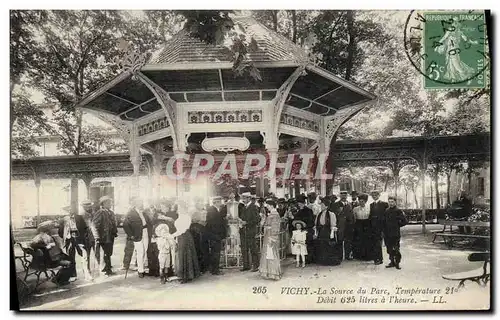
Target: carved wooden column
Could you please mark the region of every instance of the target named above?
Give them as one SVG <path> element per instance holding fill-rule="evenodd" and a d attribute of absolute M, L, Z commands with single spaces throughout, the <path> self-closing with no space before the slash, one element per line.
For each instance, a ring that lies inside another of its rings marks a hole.
<path fill-rule="evenodd" d="M 130 184 L 131 189 L 130 196 L 140 196 L 140 192 L 139 187 L 140 186 L 139 182 L 140 166 L 142 161 L 142 157 L 140 151 L 140 149 L 135 139 L 134 135 L 129 143 L 130 158 L 133 168 L 133 173 L 131 179 L 131 186 Z"/>
<path fill-rule="evenodd" d="M 71 213 L 77 213 L 78 211 L 78 187 L 79 181 L 78 177 L 74 176 L 71 177 L 70 188 L 70 193 L 71 199 L 70 201 Z"/>
<path fill-rule="evenodd" d="M 326 121 L 323 117 L 319 126 L 320 130 L 320 138 L 317 142 L 318 146 L 318 157 L 322 160 L 318 162 L 318 168 L 322 174 L 324 170 L 326 174 L 326 163 L 329 150 L 329 142 L 328 145 L 325 138 L 326 130 L 326 125 L 327 125 Z M 321 196 L 327 196 L 327 182 L 326 177 L 320 176 L 320 192 Z"/>
<path fill-rule="evenodd" d="M 91 185 L 93 178 L 90 174 L 86 174 L 81 177 L 81 178 L 84 182 L 86 186 L 87 194 L 87 199 L 90 199 L 90 191 Z"/>
<path fill-rule="evenodd" d="M 276 166 L 271 164 L 270 168 L 268 169 L 270 170 L 268 173 L 270 185 L 269 191 L 275 195 L 276 195 L 277 191 L 277 183 L 276 170 Z M 267 151 L 272 162 L 275 158 L 277 162 L 278 156 L 278 149 L 276 148 L 268 148 Z"/>
<path fill-rule="evenodd" d="M 184 173 L 184 164 L 182 160 L 184 153 L 185 155 L 184 151 L 178 150 L 173 150 L 174 154 L 174 157 L 177 159 L 175 165 L 176 174 L 178 177 L 182 177 Z M 177 198 L 182 197 L 182 196 L 184 192 L 184 183 L 183 178 L 178 178 L 180 179 L 176 179 L 176 196 Z"/>

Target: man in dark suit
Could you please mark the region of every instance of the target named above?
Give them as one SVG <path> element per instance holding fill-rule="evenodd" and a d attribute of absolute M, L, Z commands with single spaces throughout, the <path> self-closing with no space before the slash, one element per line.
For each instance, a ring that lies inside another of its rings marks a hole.
<path fill-rule="evenodd" d="M 306 243 L 308 255 L 306 257 L 307 263 L 314 262 L 315 257 L 314 254 L 314 238 L 313 240 L 314 232 L 314 216 L 313 212 L 310 208 L 306 206 L 306 197 L 302 195 L 297 196 L 297 201 L 299 209 L 297 213 L 294 216 L 294 220 L 300 220 L 306 223 L 306 228 L 307 233 L 306 238 Z"/>
<path fill-rule="evenodd" d="M 372 229 L 373 243 L 373 257 L 375 265 L 383 264 L 382 247 L 382 232 L 383 220 L 385 212 L 388 207 L 388 203 L 379 200 L 380 194 L 378 191 L 372 191 L 371 195 L 374 201 L 370 205 L 370 214 L 369 218 L 371 222 Z"/>
<path fill-rule="evenodd" d="M 137 197 L 132 197 L 130 200 L 131 207 L 125 218 L 123 224 L 123 228 L 128 238 L 134 242 L 134 247 L 137 253 L 138 274 L 140 278 L 144 278 L 145 261 L 147 256 L 147 252 L 150 239 L 150 235 L 152 235 L 152 222 L 150 216 L 144 213 L 143 201 Z"/>
<path fill-rule="evenodd" d="M 239 208 L 239 218 L 245 223 L 240 228 L 240 235 L 241 247 L 243 258 L 243 267 L 241 271 L 251 270 L 253 272 L 258 271 L 259 264 L 258 255 L 258 249 L 256 239 L 258 228 L 261 218 L 259 212 L 259 208 L 256 204 L 256 199 L 254 195 L 247 207 Z M 250 270 L 250 258 L 251 257 L 252 267 Z"/>
<path fill-rule="evenodd" d="M 400 228 L 406 225 L 408 222 L 402 210 L 397 207 L 396 202 L 396 197 L 390 196 L 388 199 L 388 204 L 389 206 L 384 213 L 383 226 L 384 240 L 390 260 L 390 264 L 385 267 L 390 268 L 395 267 L 396 269 L 400 269 L 401 256 L 400 249 L 400 239 L 401 237 Z"/>
<path fill-rule="evenodd" d="M 210 266 L 209 266 L 211 274 L 216 275 L 221 275 L 220 266 L 220 257 L 222 244 L 222 240 L 227 237 L 227 222 L 225 214 L 228 214 L 221 211 L 222 207 L 222 201 L 221 197 L 215 197 L 212 201 L 212 206 L 207 207 L 206 227 L 205 225 L 206 234 L 210 247 Z"/>
<path fill-rule="evenodd" d="M 344 244 L 344 254 L 346 260 L 352 260 L 353 258 L 352 245 L 355 221 L 353 211 L 353 207 L 347 200 L 348 191 L 340 191 L 340 200 L 333 204 L 333 211 L 337 216 L 338 222 L 342 221 L 343 226 L 338 228 L 339 240 L 343 238 Z"/>
<path fill-rule="evenodd" d="M 98 237 L 95 239 L 96 245 L 96 252 L 102 247 L 104 255 L 104 260 L 105 266 L 102 272 L 109 276 L 115 273 L 112 271 L 111 258 L 113 252 L 114 240 L 117 236 L 117 224 L 115 215 L 111 209 L 112 205 L 112 199 L 108 196 L 104 196 L 99 199 L 100 208 L 94 215 L 93 221 L 96 228 Z"/>

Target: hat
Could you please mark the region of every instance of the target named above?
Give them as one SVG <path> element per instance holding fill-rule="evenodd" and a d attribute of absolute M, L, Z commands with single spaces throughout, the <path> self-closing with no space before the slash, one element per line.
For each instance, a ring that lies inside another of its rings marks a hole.
<path fill-rule="evenodd" d="M 357 191 L 352 191 L 351 193 L 351 197 L 352 195 L 353 197 L 358 195 Z"/>
<path fill-rule="evenodd" d="M 343 194 L 347 195 L 348 193 L 348 191 L 347 191 L 343 190 L 345 191 L 340 191 L 341 196 Z"/>
<path fill-rule="evenodd" d="M 176 232 L 175 222 L 173 218 L 167 216 L 162 214 L 161 214 L 159 215 L 158 216 L 158 224 L 167 224 L 169 228 L 170 233 L 172 233 L 172 234 Z"/>
<path fill-rule="evenodd" d="M 90 206 L 92 205 L 92 201 L 87 199 L 85 201 L 84 199 L 81 203 L 82 206 Z"/>
<path fill-rule="evenodd" d="M 285 198 L 279 198 L 278 201 L 278 203 L 285 203 L 286 202 Z"/>
<path fill-rule="evenodd" d="M 305 203 L 306 199 L 307 198 L 303 195 L 299 195 L 298 197 L 297 195 L 297 202 L 300 203 Z"/>
<path fill-rule="evenodd" d="M 331 196 L 327 196 L 323 197 L 320 197 L 321 203 L 323 203 L 327 208 L 331 203 L 332 199 Z"/>
<path fill-rule="evenodd" d="M 99 199 L 99 204 L 101 204 L 106 201 L 110 201 L 112 200 L 111 197 L 107 196 L 104 196 Z"/>
<path fill-rule="evenodd" d="M 300 220 L 294 220 L 292 223 L 292 224 L 295 228 L 297 224 L 299 224 L 303 227 L 301 228 L 306 228 L 306 223 L 304 221 Z"/>
<path fill-rule="evenodd" d="M 47 220 L 49 221 L 45 221 L 39 224 L 37 228 L 38 232 L 49 232 L 56 227 L 57 227 L 57 223 L 53 220 Z"/>
<path fill-rule="evenodd" d="M 368 195 L 363 193 L 358 195 L 358 199 L 361 200 L 367 201 L 368 199 Z"/>

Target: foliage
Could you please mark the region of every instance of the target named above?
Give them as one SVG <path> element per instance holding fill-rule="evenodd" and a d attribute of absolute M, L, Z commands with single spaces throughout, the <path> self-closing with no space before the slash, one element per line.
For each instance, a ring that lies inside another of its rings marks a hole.
<path fill-rule="evenodd" d="M 257 42 L 252 38 L 248 39 L 245 34 L 244 27 L 234 22 L 230 15 L 234 11 L 226 10 L 194 10 L 184 11 L 182 10 L 177 12 L 184 16 L 186 20 L 184 27 L 192 36 L 208 44 L 216 46 L 222 46 L 221 51 L 228 56 L 233 65 L 233 71 L 239 76 L 246 74 L 250 75 L 254 79 L 261 81 L 260 71 L 255 67 L 253 62 L 248 59 L 248 53 L 252 52 L 257 50 Z"/>
<path fill-rule="evenodd" d="M 11 155 L 16 158 L 25 158 L 37 156 L 38 152 L 34 149 L 41 145 L 35 137 L 47 134 L 51 127 L 47 125 L 47 119 L 41 108 L 30 100 L 26 92 L 22 91 L 12 93 L 11 103 L 11 127 L 13 133 L 11 139 Z"/>

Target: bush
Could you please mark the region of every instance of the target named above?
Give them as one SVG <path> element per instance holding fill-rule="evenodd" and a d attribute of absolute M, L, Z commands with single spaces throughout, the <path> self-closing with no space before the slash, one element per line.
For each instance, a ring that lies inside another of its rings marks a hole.
<path fill-rule="evenodd" d="M 446 217 L 446 209 L 426 209 L 426 223 L 437 223 L 439 219 L 445 219 Z M 407 218 L 410 223 L 421 223 L 422 221 L 422 209 L 402 209 L 405 214 Z"/>

